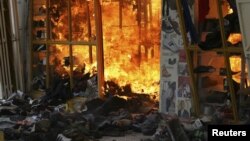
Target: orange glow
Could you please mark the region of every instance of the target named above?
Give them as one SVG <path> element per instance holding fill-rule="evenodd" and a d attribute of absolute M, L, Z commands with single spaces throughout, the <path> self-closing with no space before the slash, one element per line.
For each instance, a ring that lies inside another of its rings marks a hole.
<path fill-rule="evenodd" d="M 160 77 L 159 73 L 160 57 L 159 53 L 160 39 L 160 16 L 161 0 L 151 0 L 151 4 L 147 1 L 142 0 L 141 8 L 141 22 L 139 27 L 138 18 L 138 6 L 133 5 L 132 2 L 123 1 L 122 14 L 122 28 L 119 27 L 120 23 L 119 18 L 119 5 L 118 1 L 114 1 L 102 2 L 103 30 L 104 57 L 105 75 L 105 80 L 111 80 L 122 86 L 130 84 L 133 92 L 137 93 L 156 94 L 158 100 L 159 84 Z M 75 41 L 87 41 L 92 39 L 95 35 L 94 15 L 93 4 L 89 3 L 89 14 L 86 8 L 86 4 L 78 3 L 82 0 L 72 2 L 71 12 L 72 16 L 72 39 Z M 96 57 L 95 46 L 92 51 L 93 55 L 93 64 L 90 64 L 89 53 L 89 46 L 82 46 L 78 45 L 73 47 L 73 69 L 77 70 L 86 66 L 84 73 L 91 70 L 96 69 Z M 69 66 L 65 66 L 65 57 L 69 57 L 69 47 L 64 45 L 54 45 L 55 50 L 51 52 L 52 56 L 50 58 L 50 64 L 54 63 L 56 59 L 60 60 L 55 71 L 58 73 L 65 75 L 65 72 L 69 72 Z M 68 38 L 69 30 L 67 30 L 68 25 L 67 21 L 68 17 L 68 11 L 64 9 L 63 14 L 57 23 L 55 23 L 56 27 L 52 31 L 55 35 L 55 39 L 61 40 L 65 40 Z M 88 24 L 88 15 L 90 15 L 91 37 L 89 37 Z M 152 6 L 152 11 L 150 12 L 150 6 Z"/>
<path fill-rule="evenodd" d="M 241 57 L 239 56 L 232 56 L 229 58 L 231 69 L 234 72 L 240 72 L 241 70 Z M 227 40 L 229 42 L 233 45 L 234 45 L 242 41 L 242 37 L 240 33 L 230 33 L 230 34 Z M 241 78 L 240 73 L 237 74 L 232 76 L 233 80 L 234 80 L 238 83 L 240 83 L 241 79 L 239 78 Z M 232 14 L 233 13 L 233 9 L 229 7 L 231 6 L 227 3 L 228 10 L 228 14 Z"/>
<path fill-rule="evenodd" d="M 232 56 L 228 59 L 230 59 L 230 63 L 231 69 L 233 72 L 241 72 L 241 57 L 239 56 Z M 240 83 L 241 79 L 240 81 L 241 75 L 241 73 L 239 73 L 237 74 L 232 76 L 234 80 L 238 83 Z M 246 68 L 245 71 L 246 73 L 247 71 L 247 67 L 244 68 Z"/>
<path fill-rule="evenodd" d="M 228 38 L 228 40 L 232 45 L 233 43 L 233 45 L 238 43 L 242 41 L 242 37 L 240 33 L 231 33 Z"/>
<path fill-rule="evenodd" d="M 241 71 L 241 58 L 238 56 L 231 56 L 230 59 L 231 70 L 235 72 L 237 72 Z"/>
<path fill-rule="evenodd" d="M 159 89 L 159 43 L 160 39 L 159 35 L 160 29 L 159 22 L 160 4 L 161 4 L 160 0 L 152 1 L 152 13 L 153 21 L 147 24 L 151 24 L 151 28 L 147 27 L 141 29 L 142 34 L 139 36 L 139 29 L 137 21 L 136 16 L 138 9 L 133 10 L 132 5 L 126 6 L 123 7 L 123 13 L 122 29 L 119 28 L 119 2 L 107 3 L 103 4 L 103 17 L 104 47 L 105 54 L 104 58 L 105 62 L 105 80 L 113 80 L 121 86 L 125 86 L 127 84 L 131 84 L 132 92 L 143 93 L 158 93 Z M 145 26 L 145 19 L 141 19 L 142 21 L 141 26 Z M 150 55 L 154 51 L 154 56 Z M 148 11 L 148 17 L 150 12 Z"/>
<path fill-rule="evenodd" d="M 229 14 L 233 13 L 233 9 L 231 8 L 229 8 L 228 13 Z"/>

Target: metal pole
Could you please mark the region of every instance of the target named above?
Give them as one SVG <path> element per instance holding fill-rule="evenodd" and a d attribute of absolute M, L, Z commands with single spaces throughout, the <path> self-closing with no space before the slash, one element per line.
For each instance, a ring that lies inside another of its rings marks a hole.
<path fill-rule="evenodd" d="M 23 62 L 23 58 L 22 53 L 20 42 L 19 24 L 18 11 L 17 5 L 17 1 L 15 0 L 15 2 L 13 4 L 15 8 L 13 9 L 15 9 L 15 13 L 14 13 L 16 21 L 16 28 L 15 28 L 17 35 L 15 35 L 19 38 L 18 39 L 16 43 L 17 43 L 19 47 L 18 48 L 18 55 L 19 61 L 18 59 L 19 70 L 15 70 L 18 71 L 19 71 L 19 88 L 22 92 L 23 91 L 25 90 L 24 85 L 24 74 L 23 76 L 24 72 L 23 67 L 24 66 Z"/>
<path fill-rule="evenodd" d="M 29 4 L 29 13 L 28 26 L 32 27 L 29 30 L 30 37 L 28 38 L 30 39 L 28 45 L 29 43 L 30 48 L 29 46 L 29 52 L 26 54 L 28 54 L 27 65 L 27 70 L 28 76 L 27 74 L 28 78 L 27 87 L 27 91 L 31 91 L 31 87 L 32 83 L 31 84 L 33 77 L 32 78 L 33 74 L 32 68 L 33 64 L 33 51 L 32 49 L 33 45 L 32 40 L 33 42 L 33 31 L 32 33 L 33 25 L 32 23 L 33 19 L 33 0 L 31 0 Z"/>
<path fill-rule="evenodd" d="M 152 11 L 152 0 L 149 0 L 149 17 L 150 29 L 152 29 L 153 16 Z"/>
<path fill-rule="evenodd" d="M 245 66 L 246 62 L 244 53 L 242 53 L 241 58 L 241 78 L 240 85 L 240 89 L 244 89 L 245 87 L 246 74 L 245 71 L 246 67 Z"/>
<path fill-rule="evenodd" d="M 45 69 L 46 73 L 46 88 L 49 88 L 51 79 L 50 66 L 49 62 L 50 52 L 50 44 L 48 44 L 48 40 L 50 40 L 51 36 L 50 32 L 51 28 L 49 28 L 49 20 L 50 22 L 49 12 L 48 8 L 50 7 L 50 1 L 48 0 L 46 0 L 46 35 L 47 35 L 45 39 L 46 43 L 45 42 L 46 48 L 46 69 L 45 67 L 46 71 Z"/>
<path fill-rule="evenodd" d="M 152 26 L 152 0 L 149 0 L 149 18 L 151 26 Z"/>
<path fill-rule="evenodd" d="M 138 9 L 137 10 L 137 17 L 138 25 L 141 26 L 140 23 L 141 25 L 141 0 L 137 0 Z"/>
<path fill-rule="evenodd" d="M 74 64 L 73 57 L 73 53 L 72 44 L 70 42 L 69 46 L 70 63 L 70 86 L 72 90 L 73 86 L 73 82 L 74 84 L 73 79 L 73 62 Z M 73 41 L 72 40 L 72 22 L 71 7 L 71 1 L 69 0 L 68 3 L 68 17 L 69 33 L 69 38 L 68 36 L 69 40 L 68 38 L 69 42 Z"/>
<path fill-rule="evenodd" d="M 100 1 L 98 0 L 94 0 L 95 19 L 96 30 L 97 42 L 97 61 L 98 79 L 98 92 L 100 97 L 103 98 L 104 98 L 104 89 L 103 91 L 104 85 L 104 60 L 103 43 L 103 38 L 102 25 L 102 21 L 101 8 Z"/>
<path fill-rule="evenodd" d="M 145 1 L 144 1 L 143 5 L 144 9 L 144 43 L 143 43 L 145 51 L 145 55 L 143 56 L 145 56 L 145 60 L 148 61 L 148 54 L 149 50 L 148 52 L 149 44 L 147 43 L 145 43 L 145 41 L 149 40 L 147 39 L 148 35 L 148 0 L 147 0 Z"/>
<path fill-rule="evenodd" d="M 14 69 L 15 73 L 16 83 L 16 88 L 22 91 L 24 91 L 24 87 L 23 70 L 23 65 L 22 60 L 23 60 L 21 56 L 20 45 L 20 40 L 18 26 L 19 28 L 19 22 L 17 9 L 17 5 L 16 0 L 10 0 L 9 3 L 10 14 L 12 34 L 12 41 L 13 51 L 13 55 L 14 61 L 13 59 L 15 70 Z"/>
<path fill-rule="evenodd" d="M 2 1 L 0 4 L 0 28 L 1 36 L 0 34 L 1 40 L 0 56 L 1 62 L 0 61 L 1 69 L 2 82 L 3 92 L 3 97 L 6 97 L 7 93 L 6 86 L 6 76 L 5 74 L 6 70 L 4 62 L 4 48 L 6 40 L 5 36 L 4 38 L 3 29 L 4 31 L 3 26 L 3 20 L 4 20 L 2 16 L 3 9 L 2 8 Z"/>
<path fill-rule="evenodd" d="M 30 51 L 30 40 L 29 35 L 30 37 L 29 31 L 31 27 L 30 25 L 29 27 L 30 8 L 29 10 L 30 1 L 26 0 L 28 1 L 19 0 L 18 2 L 22 1 L 23 8 L 19 8 L 20 13 L 22 13 L 19 16 L 20 20 L 19 18 L 20 25 L 19 30 L 20 35 L 19 34 L 20 40 L 20 46 L 21 54 L 21 58 L 23 58 L 22 62 L 23 64 L 23 80 L 24 86 L 23 84 L 24 90 L 24 92 L 27 92 L 30 88 L 29 81 L 28 64 L 29 60 L 28 62 L 29 56 L 28 58 Z M 23 36 L 20 36 L 21 34 Z M 18 4 L 19 6 L 19 3 Z"/>
<path fill-rule="evenodd" d="M 122 29 L 122 10 L 123 4 L 123 0 L 119 0 L 119 28 Z"/>
<path fill-rule="evenodd" d="M 147 27 L 148 21 L 148 0 L 146 0 L 143 2 L 143 6 L 144 10 L 143 8 L 144 12 L 144 21 L 145 27 Z"/>
<path fill-rule="evenodd" d="M 231 98 L 233 114 L 234 114 L 234 120 L 236 121 L 240 120 L 238 118 L 237 106 L 236 101 L 235 92 L 232 81 L 232 76 L 230 62 L 229 57 L 230 57 L 228 52 L 226 51 L 223 52 L 224 56 L 224 59 L 226 67 L 227 73 L 227 81 L 229 85 L 229 90 Z M 217 0 L 217 5 L 219 16 L 219 20 L 221 35 L 222 44 L 224 49 L 228 48 L 227 47 L 226 42 L 227 40 L 225 35 L 224 22 L 222 10 L 221 4 L 222 6 L 222 2 L 221 0 Z"/>
<path fill-rule="evenodd" d="M 4 1 L 1 1 L 2 15 L 3 22 L 2 23 L 2 29 L 3 33 L 2 37 L 4 38 L 4 44 L 3 53 L 4 61 L 4 65 L 6 68 L 5 72 L 6 78 L 6 83 L 7 95 L 11 94 L 12 92 L 12 86 L 10 73 L 9 58 L 8 46 L 7 42 L 6 29 L 5 21 L 4 8 L 5 10 L 4 6 L 4 2 L 3 4 Z"/>
<path fill-rule="evenodd" d="M 241 58 L 241 77 L 240 86 L 240 90 L 243 90 L 245 87 L 246 76 L 245 69 L 246 60 L 245 59 L 245 55 L 246 54 L 242 53 Z M 239 116 L 242 116 L 243 112 L 243 111 L 240 105 L 243 101 L 244 103 L 244 95 L 242 93 L 238 93 L 239 95 L 239 101 L 238 101 L 239 103 L 238 108 L 239 112 Z"/>
<path fill-rule="evenodd" d="M 88 32 L 88 39 L 90 43 L 91 41 L 92 32 L 91 29 L 91 22 L 90 15 L 91 17 L 89 7 L 89 3 L 87 0 L 86 5 L 87 12 L 87 16 L 88 20 L 87 18 Z M 93 58 L 92 49 L 92 45 L 89 45 L 89 60 L 92 65 L 93 62 Z"/>
<path fill-rule="evenodd" d="M 141 57 L 142 59 L 141 55 L 142 57 L 141 52 L 141 33 L 142 35 L 141 30 L 141 0 L 138 0 L 137 6 L 138 4 L 137 18 L 138 22 L 139 34 L 139 40 L 138 51 L 139 67 L 141 63 Z"/>
<path fill-rule="evenodd" d="M 4 41 L 5 43 L 3 36 L 2 38 L 3 33 L 2 22 L 3 21 L 2 18 L 1 14 L 2 12 L 1 6 L 0 7 L 0 34 L 1 32 L 0 37 L 0 84 L 1 90 L 0 88 L 1 96 L 2 98 L 6 96 L 5 81 L 5 77 L 6 77 L 4 73 L 5 71 L 5 67 L 2 65 L 4 65 L 3 62 L 4 58 L 3 57 L 3 51 Z M 1 5 L 1 3 L 0 4 Z"/>
<path fill-rule="evenodd" d="M 19 80 L 18 75 L 19 75 L 17 71 L 16 71 L 19 67 L 17 61 L 18 61 L 17 56 L 18 58 L 18 47 L 16 43 L 18 39 L 17 38 L 16 36 L 15 38 L 15 25 L 14 20 L 15 22 L 14 17 L 15 19 L 14 15 L 13 10 L 14 12 L 14 8 L 12 4 L 13 0 L 9 0 L 8 3 L 9 1 L 9 10 L 10 8 L 9 12 L 10 10 L 9 15 L 10 15 L 11 33 L 12 42 L 13 54 L 13 62 L 14 70 L 15 76 L 14 74 L 15 79 L 16 89 L 19 89 L 19 82 L 18 84 Z"/>

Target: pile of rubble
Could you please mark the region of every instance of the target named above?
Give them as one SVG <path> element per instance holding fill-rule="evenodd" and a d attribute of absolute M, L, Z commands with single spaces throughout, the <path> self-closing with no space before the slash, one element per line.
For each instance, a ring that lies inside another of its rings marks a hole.
<path fill-rule="evenodd" d="M 125 136 L 131 132 L 141 134 L 148 136 L 148 139 L 141 139 L 141 141 L 203 141 L 207 140 L 207 125 L 212 123 L 219 124 L 223 124 L 223 116 L 216 112 L 213 112 L 213 114 L 204 116 L 200 118 L 181 119 L 174 115 L 163 114 L 158 112 L 159 104 L 148 95 L 144 94 L 135 94 L 125 97 L 123 96 L 111 95 L 107 93 L 105 99 L 95 98 L 87 98 L 83 96 L 76 95 L 66 100 L 64 100 L 59 97 L 52 97 L 50 93 L 34 99 L 19 92 L 12 94 L 8 99 L 0 100 L 0 132 L 3 132 L 5 140 L 18 141 L 95 141 L 99 140 L 104 136 L 118 137 Z"/>
<path fill-rule="evenodd" d="M 92 141 L 97 140 L 104 136 L 110 136 L 114 137 L 121 136 L 125 136 L 131 132 L 137 132 L 149 136 L 149 140 L 158 141 L 162 140 L 167 141 L 179 140 L 178 137 L 185 141 L 190 136 L 195 136 L 187 134 L 184 130 L 185 129 L 178 118 L 168 115 L 158 113 L 156 107 L 159 105 L 153 101 L 148 96 L 139 94 L 127 99 L 117 96 L 109 96 L 104 100 L 97 98 L 89 100 L 80 96 L 76 96 L 65 102 L 64 102 L 59 99 L 48 99 L 47 94 L 37 99 L 31 99 L 30 97 L 24 96 L 19 93 L 14 93 L 12 96 L 5 100 L 1 100 L 0 119 L 0 129 L 4 134 L 5 140 L 32 141 L 71 141 Z"/>

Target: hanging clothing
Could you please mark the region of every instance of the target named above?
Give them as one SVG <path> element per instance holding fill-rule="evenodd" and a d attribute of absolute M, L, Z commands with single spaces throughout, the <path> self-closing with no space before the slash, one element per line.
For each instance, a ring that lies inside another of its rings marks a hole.
<path fill-rule="evenodd" d="M 206 17 L 206 16 L 209 12 L 210 9 L 209 4 L 209 0 L 200 0 L 198 4 L 198 12 L 199 10 L 198 19 L 199 24 L 200 23 L 204 21 Z"/>
<path fill-rule="evenodd" d="M 194 43 L 198 43 L 198 38 L 195 27 L 194 26 L 190 12 L 189 7 L 187 0 L 181 0 L 182 5 L 183 9 L 183 13 L 185 24 L 186 29 L 187 31 L 185 32 L 189 32 L 191 37 L 191 42 Z"/>

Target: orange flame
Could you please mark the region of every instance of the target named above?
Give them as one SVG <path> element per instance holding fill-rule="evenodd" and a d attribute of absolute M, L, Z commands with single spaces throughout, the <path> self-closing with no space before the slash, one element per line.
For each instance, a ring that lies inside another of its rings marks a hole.
<path fill-rule="evenodd" d="M 132 91 L 138 93 L 148 93 L 158 94 L 159 90 L 159 62 L 160 54 L 159 56 L 160 36 L 160 16 L 161 0 L 152 0 L 151 4 L 147 1 L 142 0 L 141 7 L 141 26 L 138 26 L 138 4 L 134 1 L 130 3 L 124 1 L 122 8 L 122 28 L 119 27 L 119 1 L 111 2 L 102 2 L 103 30 L 104 56 L 105 76 L 105 80 L 113 80 L 121 86 L 128 84 L 131 84 Z M 88 37 L 88 32 L 87 9 L 81 5 L 76 3 L 72 3 L 71 11 L 72 15 L 72 39 L 77 41 L 82 40 L 86 41 L 91 37 Z M 94 63 L 90 65 L 89 56 L 89 46 L 78 46 L 73 46 L 73 56 L 74 68 L 75 70 L 84 64 L 87 70 L 91 70 L 94 64 L 96 64 L 96 57 L 95 50 L 93 50 L 93 59 Z M 65 72 L 70 72 L 68 66 L 60 67 L 64 65 L 64 58 L 69 56 L 69 47 L 62 45 L 55 45 L 55 50 L 52 57 L 50 57 L 50 63 L 54 63 L 56 59 L 60 60 L 56 69 L 58 73 L 65 74 Z M 56 39 L 63 40 L 67 39 L 69 31 L 64 28 L 68 26 L 67 19 L 67 11 L 66 9 L 53 30 L 53 33 L 56 34 Z M 90 10 L 89 12 L 92 31 L 90 32 L 95 33 L 94 19 L 93 14 L 93 5 L 89 1 Z M 152 6 L 152 11 L 150 11 L 150 6 Z"/>
<path fill-rule="evenodd" d="M 241 64 L 242 66 L 241 61 L 241 57 L 239 56 L 232 56 L 228 59 L 230 59 L 230 63 L 231 69 L 233 72 L 239 72 L 243 71 L 241 69 Z M 239 73 L 237 74 L 232 76 L 233 80 L 234 80 L 238 83 L 240 83 L 241 79 L 241 73 Z M 245 67 L 245 72 L 248 72 L 247 67 Z"/>
<path fill-rule="evenodd" d="M 228 38 L 228 40 L 232 45 L 233 43 L 233 45 L 238 43 L 242 41 L 242 37 L 240 33 L 231 33 Z"/>

